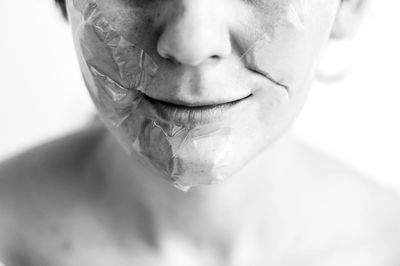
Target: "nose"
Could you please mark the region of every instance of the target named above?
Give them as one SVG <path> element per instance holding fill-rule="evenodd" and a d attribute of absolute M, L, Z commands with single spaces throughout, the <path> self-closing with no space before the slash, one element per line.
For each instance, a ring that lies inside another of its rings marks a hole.
<path fill-rule="evenodd" d="M 178 7 L 167 16 L 163 25 L 163 29 L 157 43 L 157 50 L 160 56 L 166 59 L 182 64 L 190 66 L 198 66 L 210 60 L 214 61 L 219 60 L 230 55 L 232 47 L 231 44 L 229 30 L 228 26 L 221 15 L 222 10 L 216 10 L 214 0 L 180 0 Z"/>

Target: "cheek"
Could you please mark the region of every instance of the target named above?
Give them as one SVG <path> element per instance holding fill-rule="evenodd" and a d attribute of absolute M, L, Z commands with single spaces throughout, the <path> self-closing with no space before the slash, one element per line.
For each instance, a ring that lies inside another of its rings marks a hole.
<path fill-rule="evenodd" d="M 69 5 L 70 16 L 72 23 L 76 48 L 83 73 L 86 78 L 92 80 L 86 80 L 89 84 L 93 92 L 97 92 L 96 88 L 98 87 L 115 94 L 109 85 L 105 85 L 104 78 L 98 78 L 102 75 L 115 83 L 114 87 L 118 86 L 135 91 L 139 91 L 146 87 L 157 70 L 157 65 L 136 40 L 145 40 L 145 38 L 141 38 L 139 32 L 135 35 L 129 34 L 124 34 L 124 30 L 128 33 L 135 31 L 126 30 L 126 28 L 131 29 L 135 21 L 139 24 L 134 27 L 140 27 L 145 24 L 141 16 L 134 19 L 132 14 L 130 21 L 123 18 L 129 13 L 135 13 L 131 9 L 125 10 L 120 6 L 108 5 L 103 3 L 103 1 L 88 1 L 85 6 L 79 1 L 75 0 L 81 4 Z"/>
<path fill-rule="evenodd" d="M 132 42 L 132 36 L 127 37 L 119 31 L 125 28 L 124 23 L 133 23 L 122 18 L 125 11 L 121 11 L 121 6 L 109 6 L 103 1 L 81 1 L 76 0 L 75 5 L 72 1 L 68 2 L 70 19 L 72 24 L 76 49 L 84 79 L 94 102 L 104 119 L 114 127 L 120 127 L 130 115 L 135 107 L 141 101 L 142 91 L 148 86 L 159 67 L 146 52 L 137 44 Z M 130 127 L 125 127 L 128 132 L 132 131 Z M 121 16 L 116 16 L 117 12 Z M 120 19 L 111 19 L 116 17 Z"/>
<path fill-rule="evenodd" d="M 287 86 L 292 97 L 298 93 L 302 94 L 308 87 L 308 85 L 313 77 L 315 67 L 318 62 L 320 55 L 328 40 L 333 21 L 336 13 L 337 1 L 324 1 L 308 0 L 294 0 L 290 1 L 268 1 L 267 6 L 260 11 L 253 11 L 253 18 L 248 18 L 251 23 L 253 35 L 242 33 L 242 36 L 247 36 L 246 44 L 247 48 L 242 56 L 250 67 L 268 75 L 272 77 L 278 82 Z M 269 16 L 270 11 L 275 15 Z"/>

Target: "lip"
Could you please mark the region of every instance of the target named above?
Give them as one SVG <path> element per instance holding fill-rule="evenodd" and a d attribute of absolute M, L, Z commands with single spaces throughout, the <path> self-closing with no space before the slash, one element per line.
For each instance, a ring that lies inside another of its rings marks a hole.
<path fill-rule="evenodd" d="M 233 115 L 235 109 L 237 110 L 242 105 L 251 99 L 253 95 L 251 94 L 243 98 L 233 101 L 220 104 L 210 105 L 199 105 L 195 106 L 176 104 L 155 99 L 143 94 L 140 108 L 144 116 L 155 116 L 156 120 L 161 120 L 168 123 L 172 123 L 176 125 L 188 127 L 197 125 L 214 123 L 219 122 Z"/>

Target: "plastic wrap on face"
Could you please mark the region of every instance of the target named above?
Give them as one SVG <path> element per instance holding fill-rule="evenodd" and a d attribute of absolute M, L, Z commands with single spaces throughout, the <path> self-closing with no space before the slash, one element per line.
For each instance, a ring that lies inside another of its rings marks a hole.
<path fill-rule="evenodd" d="M 307 12 L 308 6 L 308 0 L 298 0 L 291 3 L 290 2 L 287 12 L 287 20 L 290 25 L 293 25 L 296 30 L 304 30 L 305 28 L 305 20 Z"/>
<path fill-rule="evenodd" d="M 135 145 L 135 151 L 138 151 L 147 158 L 150 158 L 152 162 L 157 168 L 162 170 L 172 183 L 178 188 L 182 190 L 187 191 L 190 187 L 203 184 L 216 184 L 231 174 L 223 168 L 231 159 L 232 154 L 229 148 L 233 145 L 231 136 L 230 128 L 218 125 L 210 126 L 204 126 L 191 129 L 186 128 L 152 120 L 145 120 L 141 127 L 145 134 L 140 134 Z M 202 145 L 208 147 L 213 147 L 211 150 L 205 151 L 198 148 Z M 218 152 L 211 157 L 206 154 L 214 152 Z M 202 157 L 202 162 L 197 161 Z M 204 154 L 199 154 L 199 152 L 204 152 Z M 222 147 L 221 150 L 218 146 Z"/>
<path fill-rule="evenodd" d="M 273 24 L 272 29 L 267 30 L 263 30 L 259 33 L 255 42 L 241 55 L 241 59 L 245 61 L 255 70 L 277 85 L 289 90 L 288 85 L 286 85 L 284 80 L 281 79 L 279 71 L 270 68 L 277 65 L 274 58 L 279 58 L 277 59 L 284 62 L 284 57 L 280 55 L 277 55 L 272 52 L 277 50 L 272 47 L 283 47 L 282 42 L 287 42 L 281 36 L 281 31 L 290 31 L 295 32 L 292 34 L 300 33 L 306 29 L 306 20 L 308 12 L 308 0 L 292 0 L 290 1 L 284 1 L 276 3 L 278 1 L 270 1 L 271 3 L 273 12 L 280 14 L 275 19 L 276 21 L 269 24 Z"/>
<path fill-rule="evenodd" d="M 223 125 L 199 126 L 178 125 L 167 121 L 156 113 L 145 98 L 144 94 L 153 77 L 157 72 L 158 66 L 146 52 L 129 41 L 116 31 L 103 14 L 95 1 L 73 0 L 73 7 L 81 15 L 79 24 L 76 28 L 74 35 L 83 74 L 87 86 L 96 106 L 110 129 L 130 148 L 129 152 L 137 154 L 143 159 L 145 163 L 149 163 L 162 173 L 164 177 L 180 190 L 187 191 L 191 187 L 203 184 L 215 184 L 232 174 L 223 168 L 232 156 L 231 151 L 232 142 L 230 128 Z M 195 152 L 205 143 L 213 149 L 204 153 L 213 153 L 212 157 Z M 217 149 L 217 155 L 214 148 L 219 146 L 223 148 Z"/>
<path fill-rule="evenodd" d="M 77 33 L 76 37 L 81 39 L 77 41 L 81 46 L 82 55 L 85 57 L 83 59 L 90 67 L 93 56 L 93 46 L 104 44 L 105 52 L 110 54 L 112 61 L 117 66 L 119 77 L 119 81 L 123 84 L 119 87 L 124 87 L 132 90 L 143 91 L 149 83 L 152 77 L 157 71 L 158 67 L 148 54 L 135 45 L 128 41 L 111 26 L 105 17 L 98 8 L 96 1 L 86 1 L 74 0 L 75 7 L 82 12 L 82 23 L 81 28 Z M 90 36 L 83 36 L 79 34 L 88 35 L 93 34 L 98 38 L 94 38 L 90 41 Z M 93 42 L 94 39 L 100 43 Z M 107 78 L 111 81 L 113 79 Z"/>
<path fill-rule="evenodd" d="M 91 96 L 105 123 L 129 152 L 136 154 L 145 162 L 151 165 L 177 188 L 186 191 L 192 187 L 205 184 L 215 184 L 223 181 L 235 173 L 252 157 L 256 150 L 263 148 L 249 144 L 253 134 L 262 142 L 279 129 L 271 128 L 266 137 L 255 133 L 265 131 L 265 125 L 255 126 L 250 129 L 242 126 L 242 121 L 254 119 L 253 125 L 259 125 L 259 117 L 246 117 L 238 106 L 235 110 L 234 121 L 209 123 L 185 123 L 178 119 L 168 119 L 165 113 L 154 107 L 147 93 L 159 71 L 156 61 L 133 40 L 118 29 L 118 24 L 107 10 L 107 1 L 93 0 L 69 0 L 70 8 L 74 14 L 70 14 L 75 22 L 74 38 L 85 82 Z M 272 65 L 270 61 L 270 47 L 281 45 L 280 33 L 281 29 L 297 32 L 305 30 L 307 7 L 307 0 L 271 0 L 272 9 L 277 6 L 279 16 L 266 23 L 273 30 L 260 30 L 259 36 L 240 58 L 250 63 L 253 69 L 267 77 L 277 87 L 263 94 L 280 100 L 283 93 L 282 86 L 287 91 L 288 87 L 277 72 L 268 68 Z M 277 101 L 266 104 L 271 110 L 281 102 Z M 258 107 L 250 105 L 249 109 L 254 110 Z M 242 153 L 238 157 L 237 150 Z"/>

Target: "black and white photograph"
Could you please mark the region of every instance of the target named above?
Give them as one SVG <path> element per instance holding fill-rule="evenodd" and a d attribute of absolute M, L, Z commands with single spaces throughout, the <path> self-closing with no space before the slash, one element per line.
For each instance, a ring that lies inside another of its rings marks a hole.
<path fill-rule="evenodd" d="M 0 266 L 400 266 L 400 103 L 400 29 L 400 2 L 390 0 L 62 0 L 14 1 L 0 0 L 1 39 L 0 44 L 0 246 Z"/>

